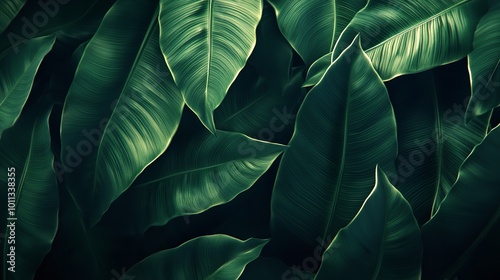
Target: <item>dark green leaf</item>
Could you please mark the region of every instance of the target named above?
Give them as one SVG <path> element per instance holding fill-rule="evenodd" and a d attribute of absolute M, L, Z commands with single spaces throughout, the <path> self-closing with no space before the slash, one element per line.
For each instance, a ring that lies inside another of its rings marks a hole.
<path fill-rule="evenodd" d="M 79 207 L 83 212 L 86 223 L 95 224 L 115 199 L 127 189 L 144 168 L 165 151 L 178 127 L 183 106 L 182 98 L 173 81 L 163 60 L 158 41 L 157 4 L 153 1 L 120 0 L 110 9 L 92 40 L 88 43 L 78 67 L 64 106 L 61 126 L 62 158 L 65 169 L 68 186 Z M 129 17 L 132 12 L 135 16 Z"/>
<path fill-rule="evenodd" d="M 388 83 L 388 88 L 394 108 L 397 122 L 399 155 L 396 162 L 397 170 L 397 175 L 390 179 L 412 206 L 417 221 L 422 224 L 428 221 L 452 186 L 457 178 L 459 167 L 475 146 L 486 136 L 489 120 L 488 115 L 476 119 L 466 126 L 464 120 L 464 114 L 470 92 L 467 69 L 466 64 L 456 64 L 435 69 L 418 74 L 399 77 Z"/>
<path fill-rule="evenodd" d="M 56 179 L 53 168 L 54 157 L 50 148 L 50 139 L 48 121 L 50 110 L 47 110 L 38 116 L 30 112 L 26 112 L 13 127 L 5 131 L 0 143 L 0 170 L 4 173 L 0 176 L 1 190 L 1 195 L 5 200 L 1 211 L 2 231 L 6 237 L 2 245 L 2 251 L 3 279 L 32 279 L 38 267 L 51 247 L 58 225 L 59 196 Z M 11 266 L 8 262 L 11 258 L 12 250 L 14 254 L 14 272 L 6 270 Z M 7 207 L 11 208 L 11 198 L 14 198 L 12 210 L 7 211 Z M 8 182 L 14 183 L 15 187 L 9 186 Z M 15 197 L 10 195 L 15 193 Z M 14 239 L 9 238 L 14 235 Z"/>
<path fill-rule="evenodd" d="M 0 4 L 0 35 L 5 30 L 12 20 L 18 13 L 28 0 L 11 0 L 9 1 L 1 1 Z"/>
<path fill-rule="evenodd" d="M 373 170 L 378 162 L 389 168 L 397 154 L 396 126 L 393 112 L 385 86 L 372 67 L 366 55 L 362 52 L 359 39 L 356 39 L 346 51 L 353 52 L 354 56 L 342 56 L 330 66 L 322 80 L 308 94 L 299 110 L 295 126 L 295 132 L 290 143 L 290 147 L 283 155 L 273 192 L 271 225 L 273 237 L 272 241 L 282 255 L 293 254 L 299 256 L 303 254 L 310 255 L 317 244 L 317 237 L 327 241 L 328 236 L 332 237 L 353 218 L 372 189 L 374 184 Z"/>
<path fill-rule="evenodd" d="M 214 136 L 207 131 L 202 131 L 186 140 L 182 138 L 175 140 L 167 152 L 146 169 L 123 196 L 117 200 L 114 206 L 117 219 L 113 219 L 116 228 L 125 228 L 126 232 L 143 232 L 150 227 L 156 225 L 164 225 L 171 219 L 178 216 L 200 213 L 212 207 L 232 200 L 235 196 L 251 187 L 260 176 L 268 169 L 279 154 L 284 150 L 285 146 L 252 139 L 242 134 L 219 131 Z"/>
<path fill-rule="evenodd" d="M 19 48 L 18 52 L 12 49 L 2 57 L 0 57 L 0 138 L 3 131 L 13 125 L 19 116 L 32 88 L 33 82 L 39 66 L 42 60 L 51 49 L 54 43 L 55 38 L 51 36 L 49 37 L 38 38 L 30 40 L 24 45 Z"/>
<path fill-rule="evenodd" d="M 323 261 L 315 279 L 319 280 L 342 279 L 420 279 L 422 255 L 422 244 L 419 225 L 413 216 L 411 207 L 401 194 L 392 186 L 384 173 L 377 166 L 375 187 L 364 203 L 360 211 L 348 226 L 340 230 L 335 238 L 323 255 Z"/>
<path fill-rule="evenodd" d="M 253 238 L 243 241 L 234 238 L 226 235 L 210 235 L 193 239 L 175 248 L 161 251 L 150 256 L 140 262 L 127 271 L 126 275 L 132 277 L 137 277 L 137 279 L 179 279 L 202 280 L 233 280 L 238 278 L 247 264 L 258 257 L 262 248 L 268 241 Z"/>
<path fill-rule="evenodd" d="M 458 179 L 441 204 L 435 215 L 422 228 L 424 251 L 423 276 L 427 279 L 442 279 L 452 276 L 463 263 L 489 230 L 500 217 L 500 173 L 498 169 L 498 159 L 500 155 L 500 127 L 496 126 L 487 136 L 472 152 L 460 168 Z"/>
<path fill-rule="evenodd" d="M 482 18 L 477 27 L 474 37 L 473 51 L 468 55 L 472 86 L 472 98 L 467 110 L 466 120 L 469 121 L 474 117 L 484 114 L 490 111 L 494 108 L 500 105 L 500 7 L 500 1 L 495 0 L 490 2 L 490 8 L 486 15 Z"/>

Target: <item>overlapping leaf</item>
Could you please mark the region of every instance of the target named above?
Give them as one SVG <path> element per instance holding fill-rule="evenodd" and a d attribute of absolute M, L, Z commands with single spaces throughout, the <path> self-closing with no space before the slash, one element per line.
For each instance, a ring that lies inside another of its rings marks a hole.
<path fill-rule="evenodd" d="M 43 37 L 30 40 L 24 45 L 20 47 L 18 51 L 11 49 L 2 57 L 0 57 L 0 138 L 2 132 L 13 125 L 17 118 L 18 118 L 31 90 L 33 82 L 39 66 L 42 60 L 51 49 L 55 41 L 55 37 Z"/>
<path fill-rule="evenodd" d="M 496 126 L 487 136 L 482 143 L 475 148 L 460 168 L 458 179 L 448 194 L 444 199 L 436 213 L 429 222 L 424 225 L 422 229 L 424 248 L 424 257 L 423 276 L 427 279 L 439 279 L 452 277 L 492 226 L 500 217 L 500 172 L 498 172 L 498 158 L 500 154 L 500 127 Z"/>
<path fill-rule="evenodd" d="M 331 61 L 335 60 L 356 35 L 360 33 L 363 49 L 370 58 L 374 67 L 384 81 L 401 75 L 420 72 L 437 66 L 455 61 L 465 57 L 472 48 L 473 37 L 477 23 L 486 10 L 486 1 L 480 0 L 470 0 L 409 1 L 378 0 L 372 1 L 354 17 L 339 39 L 332 53 Z M 313 85 L 317 83 L 325 69 L 317 66 L 311 69 L 306 80 L 306 85 Z M 317 62 L 321 66 L 325 63 Z M 323 56 L 320 60 L 326 60 Z"/>
<path fill-rule="evenodd" d="M 182 98 L 175 85 L 163 60 L 158 41 L 158 30 L 156 17 L 157 5 L 156 1 L 146 1 L 120 0 L 110 9 L 92 40 L 88 43 L 78 67 L 64 106 L 61 127 L 62 152 L 61 156 L 68 186 L 78 205 L 82 209 L 86 222 L 92 224 L 96 223 L 109 206 L 122 192 L 126 190 L 147 165 L 165 151 L 178 126 L 183 106 Z M 135 15 L 131 19 L 130 12 Z"/>
<path fill-rule="evenodd" d="M 36 270 L 51 247 L 58 225 L 59 196 L 56 178 L 52 167 L 54 158 L 51 149 L 48 121 L 50 109 L 39 115 L 26 112 L 13 127 L 5 131 L 0 143 L 0 166 L 5 175 L 0 176 L 0 181 L 2 185 L 1 194 L 5 201 L 1 217 L 2 232 L 6 237 L 2 246 L 2 255 L 3 279 L 33 279 Z M 16 200 L 11 210 L 7 211 L 7 198 L 13 198 Z M 7 261 L 12 259 L 9 255 L 14 255 L 14 272 L 6 270 L 11 266 Z M 14 187 L 8 186 L 8 182 L 14 183 Z M 12 253 L 11 245 L 14 249 Z"/>
<path fill-rule="evenodd" d="M 456 180 L 460 166 L 475 146 L 486 136 L 489 120 L 489 114 L 478 118 L 465 126 L 464 114 L 469 94 L 470 87 L 465 63 L 454 64 L 417 74 L 399 77 L 388 83 L 388 88 L 394 108 L 397 122 L 399 155 L 396 162 L 397 168 L 397 175 L 392 178 L 394 184 L 412 206 L 414 213 L 419 224 L 423 224 L 430 219 L 431 213 L 435 211 Z"/>
<path fill-rule="evenodd" d="M 411 207 L 401 194 L 390 183 L 388 179 L 381 169 L 377 167 L 375 188 L 366 200 L 359 212 L 349 225 L 341 229 L 333 241 L 323 255 L 321 266 L 316 276 L 315 280 L 346 279 L 420 279 L 422 255 L 422 244 L 419 225 L 413 216 Z"/>
<path fill-rule="evenodd" d="M 176 140 L 166 152 L 141 174 L 130 189 L 113 205 L 115 216 L 113 224 L 118 228 L 125 228 L 126 232 L 137 232 L 141 233 L 151 226 L 165 224 L 171 219 L 178 216 L 200 213 L 212 207 L 232 200 L 235 196 L 251 187 L 256 180 L 268 169 L 279 154 L 284 150 L 285 146 L 252 139 L 242 134 L 221 131 L 217 131 L 217 135 L 212 135 L 207 130 L 192 136 L 187 140 L 180 138 Z"/>
<path fill-rule="evenodd" d="M 500 0 L 491 0 L 489 10 L 479 23 L 474 36 L 474 46 L 473 51 L 468 55 L 472 86 L 472 98 L 467 110 L 466 120 L 469 121 L 474 117 L 487 113 L 492 109 L 500 105 L 500 11 Z"/>
<path fill-rule="evenodd" d="M 366 5 L 367 0 L 310 0 L 306 1 L 300 0 L 268 0 L 275 9 L 280 29 L 284 35 L 306 63 L 310 64 L 323 55 L 332 51 L 335 44 L 341 33 L 351 20 L 356 13 Z"/>
<path fill-rule="evenodd" d="M 244 241 L 225 235 L 210 235 L 193 239 L 175 248 L 161 251 L 150 256 L 135 265 L 126 272 L 126 276 L 141 279 L 182 279 L 203 280 L 207 279 L 233 280 L 238 278 L 247 264 L 258 257 L 262 248 L 268 241 L 259 239 L 252 238 Z"/>
<path fill-rule="evenodd" d="M 298 113 L 295 126 L 295 132 L 282 159 L 273 192 L 271 225 L 272 229 L 272 243 L 281 255 L 293 254 L 298 257 L 311 255 L 317 244 L 316 238 L 327 240 L 335 235 L 339 229 L 347 225 L 358 211 L 374 185 L 373 171 L 377 163 L 381 163 L 389 169 L 397 154 L 396 129 L 394 115 L 385 86 L 375 72 L 368 59 L 361 49 L 358 37 L 345 52 L 355 54 L 351 56 L 343 55 L 329 67 L 321 82 L 308 93 Z"/>
<path fill-rule="evenodd" d="M 256 42 L 256 29 L 262 13 L 262 1 L 258 0 L 161 0 L 159 20 L 161 28 L 160 43 L 165 59 L 171 71 L 175 81 L 182 93 L 186 104 L 191 108 L 210 131 L 215 132 L 215 126 L 213 118 L 213 112 L 223 100 L 230 86 L 246 62 Z"/>

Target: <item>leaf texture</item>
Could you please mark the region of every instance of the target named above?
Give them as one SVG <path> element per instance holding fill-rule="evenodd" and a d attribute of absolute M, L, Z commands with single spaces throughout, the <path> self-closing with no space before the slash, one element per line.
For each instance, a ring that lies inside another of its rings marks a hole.
<path fill-rule="evenodd" d="M 378 162 L 390 168 L 397 153 L 396 130 L 394 115 L 385 86 L 375 72 L 368 59 L 361 49 L 358 37 L 346 51 L 353 51 L 356 55 L 352 57 L 342 56 L 330 66 L 322 80 L 308 93 L 298 113 L 293 137 L 281 161 L 273 192 L 271 211 L 272 244 L 282 256 L 298 255 L 310 256 L 317 245 L 317 238 L 324 240 L 330 239 L 343 227 L 347 225 L 356 214 L 373 187 L 374 181 L 373 170 Z"/>
<path fill-rule="evenodd" d="M 212 133 L 216 130 L 213 118 L 213 111 L 219 106 L 236 77 L 245 64 L 256 43 L 256 29 L 262 14 L 262 1 L 258 0 L 188 0 L 161 0 L 159 19 L 161 30 L 160 46 L 175 81 L 182 93 L 187 106 L 192 109 L 202 122 Z"/>
<path fill-rule="evenodd" d="M 119 0 L 106 15 L 96 34 L 88 44 L 81 59 L 64 105 L 61 127 L 62 150 L 61 155 L 68 186 L 84 216 L 85 222 L 91 225 L 95 224 L 116 198 L 129 187 L 136 177 L 155 159 L 166 150 L 179 124 L 183 106 L 182 98 L 163 60 L 159 47 L 156 16 L 157 5 L 154 1 L 138 2 L 131 0 Z M 128 17 L 130 13 L 136 14 L 133 18 Z"/>

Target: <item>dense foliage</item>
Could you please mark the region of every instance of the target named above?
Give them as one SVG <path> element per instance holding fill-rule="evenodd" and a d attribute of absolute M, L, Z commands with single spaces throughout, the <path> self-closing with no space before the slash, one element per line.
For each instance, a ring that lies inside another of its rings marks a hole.
<path fill-rule="evenodd" d="M 500 133 L 498 109 L 500 102 L 500 0 L 39 0 L 1 0 L 0 5 L 0 173 L 2 205 L 2 279 L 241 279 L 245 280 L 350 279 L 500 279 Z"/>

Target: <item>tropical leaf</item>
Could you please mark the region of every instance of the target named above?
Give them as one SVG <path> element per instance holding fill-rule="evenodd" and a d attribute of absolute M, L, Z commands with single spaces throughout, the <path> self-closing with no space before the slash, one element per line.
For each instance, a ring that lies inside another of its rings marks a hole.
<path fill-rule="evenodd" d="M 120 198 L 116 202 L 115 210 L 117 214 L 113 220 L 116 228 L 125 228 L 125 232 L 143 232 L 148 228 L 155 225 L 164 225 L 171 219 L 178 216 L 200 213 L 212 207 L 232 200 L 235 196 L 251 187 L 256 180 L 268 169 L 279 154 L 286 148 L 285 146 L 252 139 L 242 134 L 218 131 L 216 136 L 211 134 L 206 130 L 186 139 L 178 138 L 165 153 L 141 174 L 130 189 Z"/>
<path fill-rule="evenodd" d="M 152 161 L 165 151 L 178 127 L 183 106 L 182 98 L 173 81 L 163 60 L 158 41 L 157 8 L 155 1 L 147 1 L 119 0 L 108 12 L 96 34 L 88 44 L 78 67 L 64 106 L 61 124 L 62 161 L 69 189 L 83 213 L 86 224 L 95 224 L 110 205 Z M 133 18 L 128 17 L 130 13 L 135 14 Z"/>
<path fill-rule="evenodd" d="M 82 18 L 88 13 L 98 0 L 79 1 L 63 0 L 43 1 L 27 1 L 21 10 L 4 31 L 5 36 L 0 36 L 0 56 L 3 56 L 8 49 L 12 48 L 17 52 L 24 44 L 28 43 L 30 39 L 50 35 Z M 1 1 L 4 2 L 12 2 L 10 1 Z"/>
<path fill-rule="evenodd" d="M 387 86 L 395 112 L 398 132 L 398 142 L 399 154 L 396 163 L 398 174 L 391 178 L 392 182 L 412 206 L 417 221 L 422 224 L 428 221 L 452 186 L 457 178 L 459 167 L 475 146 L 486 136 L 489 120 L 489 115 L 483 116 L 472 121 L 469 125 L 465 125 L 463 118 L 470 91 L 466 64 L 456 63 L 451 65 L 416 74 L 399 77 L 389 82 Z"/>
<path fill-rule="evenodd" d="M 24 45 L 19 48 L 19 53 L 12 49 L 2 57 L 0 57 L 0 138 L 3 131 L 13 125 L 19 116 L 30 93 L 36 73 L 41 62 L 45 56 L 51 49 L 55 41 L 55 37 L 44 37 L 30 40 Z"/>
<path fill-rule="evenodd" d="M 469 122 L 472 118 L 486 113 L 500 105 L 500 91 L 498 87 L 500 86 L 500 0 L 491 0 L 489 10 L 479 23 L 474 36 L 474 46 L 473 51 L 468 55 L 470 73 L 472 84 L 472 98 L 467 109 L 466 120 Z"/>
<path fill-rule="evenodd" d="M 341 229 L 333 241 L 323 255 L 321 266 L 316 276 L 315 280 L 339 279 L 420 279 L 422 255 L 422 244 L 419 225 L 413 216 L 411 206 L 391 184 L 381 169 L 377 167 L 375 187 L 356 216 L 349 225 Z"/>
<path fill-rule="evenodd" d="M 500 174 L 498 170 L 498 158 L 500 154 L 500 127 L 496 126 L 487 136 L 472 152 L 460 168 L 458 179 L 448 194 L 442 202 L 436 214 L 422 228 L 424 249 L 423 268 L 423 276 L 427 279 L 441 279 L 453 276 L 493 225 L 500 219 L 500 208 L 499 204 L 500 198 Z"/>
<path fill-rule="evenodd" d="M 472 49 L 473 36 L 477 23 L 486 10 L 486 0 L 446 0 L 430 1 L 420 0 L 403 2 L 391 0 L 373 0 L 353 18 L 340 37 L 332 53 L 331 62 L 336 59 L 357 34 L 361 35 L 362 48 L 370 58 L 375 69 L 384 81 L 388 80 L 401 75 L 420 72 L 464 58 Z M 324 62 L 318 61 L 316 66 L 310 69 L 306 84 L 313 85 L 319 81 L 325 70 Z M 327 60 L 322 56 L 321 61 Z"/>
<path fill-rule="evenodd" d="M 256 29 L 262 14 L 262 0 L 234 0 L 161 0 L 159 19 L 161 30 L 160 45 L 167 63 L 171 71 L 175 81 L 182 93 L 187 106 L 193 110 L 203 123 L 211 132 L 215 132 L 215 126 L 213 118 L 213 111 L 220 105 L 233 81 L 246 62 L 256 43 Z"/>
<path fill-rule="evenodd" d="M 3 32 L 25 4 L 28 0 L 13 0 L 9 1 L 4 1 L 0 2 L 0 33 L 4 33 Z"/>
<path fill-rule="evenodd" d="M 374 182 L 373 170 L 378 162 L 389 168 L 397 155 L 396 129 L 394 115 L 385 86 L 375 72 L 368 59 L 361 49 L 358 37 L 352 44 L 346 51 L 356 53 L 353 57 L 342 56 L 330 66 L 322 80 L 308 93 L 298 113 L 294 134 L 282 159 L 273 191 L 271 224 L 272 232 L 272 243 L 282 256 L 310 256 L 317 245 L 317 239 L 328 240 L 351 221 L 372 189 Z"/>
<path fill-rule="evenodd" d="M 311 87 L 318 83 L 331 63 L 331 53 L 327 53 L 327 54 L 323 56 L 314 62 L 308 70 L 306 78 L 306 80 L 303 85 L 303 87 Z"/>
<path fill-rule="evenodd" d="M 127 271 L 125 275 L 142 279 L 181 279 L 204 280 L 220 279 L 221 280 L 233 280 L 238 278 L 247 264 L 258 257 L 263 247 L 269 241 L 252 238 L 244 241 L 225 235 L 210 235 L 193 239 L 175 248 L 161 251 L 150 256 L 140 262 Z"/>
<path fill-rule="evenodd" d="M 312 63 L 326 53 L 331 52 L 341 33 L 351 20 L 356 13 L 366 5 L 367 0 L 310 0 L 306 1 L 298 0 L 269 0 L 270 4 L 275 8 L 280 29 L 289 42 L 308 65 Z"/>
<path fill-rule="evenodd" d="M 51 247 L 58 225 L 59 196 L 56 178 L 52 167 L 54 158 L 51 149 L 48 121 L 50 109 L 38 115 L 27 111 L 14 126 L 5 131 L 0 143 L 0 167 L 5 173 L 0 178 L 2 184 L 1 193 L 5 200 L 5 207 L 2 211 L 2 233 L 9 237 L 4 240 L 2 253 L 3 279 L 32 279 L 38 267 Z M 14 272 L 8 269 L 12 266 L 9 262 L 14 254 L 13 260 Z"/>

